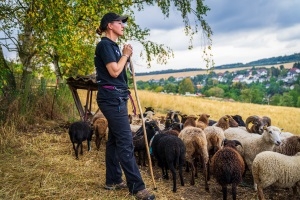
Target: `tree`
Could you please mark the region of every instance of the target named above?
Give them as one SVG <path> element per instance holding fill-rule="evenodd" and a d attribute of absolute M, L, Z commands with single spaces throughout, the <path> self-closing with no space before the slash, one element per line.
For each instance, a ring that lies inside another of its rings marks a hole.
<path fill-rule="evenodd" d="M 176 79 L 172 76 L 170 76 L 167 80 L 170 82 L 175 82 Z"/>
<path fill-rule="evenodd" d="M 207 92 L 207 94 L 206 92 L 207 96 L 213 96 L 223 98 L 224 96 L 224 90 L 222 88 L 216 87 L 212 87 L 214 88 L 210 88 Z"/>
<path fill-rule="evenodd" d="M 281 96 L 280 101 L 278 105 L 283 106 L 293 106 L 293 97 L 287 93 L 285 93 Z"/>
<path fill-rule="evenodd" d="M 7 1 L 0 5 L 1 16 L 5 16 L 1 20 L 0 30 L 4 32 L 6 36 L 0 43 L 10 50 L 17 50 L 23 64 L 25 68 L 29 68 L 34 70 L 33 61 L 39 61 L 53 64 L 55 68 L 55 72 L 58 78 L 71 76 L 75 74 L 82 74 L 91 73 L 93 69 L 93 51 L 97 38 L 95 32 L 96 27 L 99 26 L 99 16 L 109 11 L 129 15 L 128 26 L 125 37 L 120 40 L 121 44 L 129 40 L 136 41 L 142 44 L 143 50 L 140 55 L 145 59 L 150 67 L 150 61 L 155 60 L 159 63 L 164 64 L 173 54 L 171 49 L 163 44 L 157 44 L 146 39 L 150 33 L 150 29 L 142 29 L 134 22 L 134 11 L 139 10 L 143 10 L 145 6 L 156 6 L 160 8 L 165 17 L 169 17 L 170 7 L 171 4 L 175 6 L 180 13 L 185 27 L 185 32 L 190 38 L 189 48 L 193 47 L 193 37 L 202 29 L 206 40 L 207 46 L 204 52 L 208 54 L 209 48 L 210 50 L 212 30 L 203 18 L 210 9 L 203 4 L 203 0 L 197 1 L 191 1 L 185 0 L 181 1 L 173 0 L 156 1 L 152 0 L 146 2 L 142 1 L 133 1 L 129 0 L 121 1 L 92 0 L 88 1 L 70 0 L 71 1 L 46 0 L 34 1 L 22 0 L 20 1 Z M 13 34 L 14 30 L 18 30 L 20 38 L 16 39 Z M 13 44 L 11 47 L 5 44 Z M 195 19 L 196 24 L 192 24 Z M 8 39 L 13 42 L 7 42 Z"/>
<path fill-rule="evenodd" d="M 178 92 L 181 94 L 185 94 L 187 92 L 194 93 L 195 89 L 192 81 L 190 78 L 186 78 L 182 80 L 179 84 Z"/>

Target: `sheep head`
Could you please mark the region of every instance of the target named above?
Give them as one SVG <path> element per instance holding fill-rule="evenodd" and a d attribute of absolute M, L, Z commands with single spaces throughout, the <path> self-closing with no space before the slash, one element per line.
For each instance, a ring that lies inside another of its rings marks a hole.
<path fill-rule="evenodd" d="M 271 124 L 271 120 L 270 118 L 265 116 L 261 118 L 261 117 L 254 115 L 253 116 L 249 116 L 246 120 L 246 127 L 247 131 L 251 133 L 255 133 L 262 134 L 264 130 L 264 128 L 270 126 Z M 249 123 L 252 123 L 252 125 L 249 129 Z"/>

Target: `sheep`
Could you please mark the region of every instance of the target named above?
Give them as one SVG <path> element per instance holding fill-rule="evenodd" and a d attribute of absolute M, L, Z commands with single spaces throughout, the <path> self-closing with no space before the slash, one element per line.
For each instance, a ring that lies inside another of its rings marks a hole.
<path fill-rule="evenodd" d="M 141 125 L 141 123 L 142 121 L 140 116 L 138 115 L 136 115 L 128 114 L 129 124 L 136 125 Z"/>
<path fill-rule="evenodd" d="M 211 159 L 214 154 L 219 150 L 223 148 L 223 145 L 225 138 L 224 132 L 222 128 L 214 126 L 209 126 L 205 128 L 204 131 L 206 135 L 207 143 L 207 148 L 209 156 L 209 164 L 211 161 Z M 210 178 L 210 170 L 208 167 L 208 181 Z"/>
<path fill-rule="evenodd" d="M 200 115 L 199 116 L 199 117 L 197 121 L 196 126 L 203 129 L 207 127 L 209 123 L 209 119 L 210 115 L 205 113 L 204 113 Z"/>
<path fill-rule="evenodd" d="M 187 116 L 185 121 L 183 125 L 183 128 L 190 126 L 195 127 L 196 127 L 197 122 L 196 124 L 197 117 L 194 115 L 190 115 L 188 116 Z"/>
<path fill-rule="evenodd" d="M 192 170 L 191 181 L 191 185 L 195 185 L 195 181 L 194 179 L 197 172 L 195 169 L 194 160 L 200 156 L 201 163 L 203 167 L 203 173 L 205 181 L 205 188 L 208 192 L 209 189 L 207 181 L 208 181 L 208 174 L 207 167 L 209 158 L 207 148 L 207 141 L 206 136 L 203 130 L 200 128 L 189 126 L 184 128 L 183 129 L 179 134 L 178 137 L 184 142 L 186 149 L 186 155 L 185 153 L 186 162 L 191 165 Z"/>
<path fill-rule="evenodd" d="M 141 126 L 136 132 L 133 136 L 133 139 L 134 151 L 138 153 L 138 165 L 141 165 L 142 158 L 143 156 L 143 166 L 146 166 L 146 146 L 145 142 L 143 126 Z M 150 143 L 150 141 L 155 134 L 155 133 L 160 131 L 160 130 L 156 122 L 154 121 L 145 121 L 145 126 L 147 138 L 148 143 Z"/>
<path fill-rule="evenodd" d="M 237 199 L 236 198 L 236 193 L 237 185 L 242 181 L 242 177 L 244 173 L 245 169 L 245 164 L 243 159 L 236 149 L 236 146 L 241 144 L 239 141 L 235 140 L 229 140 L 225 139 L 224 142 L 224 147 L 216 152 L 212 158 L 211 163 L 212 172 L 217 182 L 222 186 L 223 200 L 227 200 L 227 186 L 228 184 L 232 184 L 232 196 L 233 200 Z"/>
<path fill-rule="evenodd" d="M 271 119 L 269 117 L 265 116 L 261 117 L 254 115 L 252 116 L 250 116 L 247 118 L 245 123 L 247 131 L 251 133 L 255 133 L 262 134 L 265 126 L 271 126 Z M 252 123 L 252 125 L 249 129 L 249 123 Z"/>
<path fill-rule="evenodd" d="M 145 110 L 144 114 L 149 111 L 151 111 L 154 115 L 155 113 L 154 108 L 152 107 L 145 107 Z M 145 117 L 147 115 L 142 115 Z"/>
<path fill-rule="evenodd" d="M 238 127 L 238 123 L 229 115 L 225 115 L 221 117 L 216 124 L 212 125 L 215 126 L 222 128 L 224 130 L 228 129 L 230 127 Z"/>
<path fill-rule="evenodd" d="M 206 135 L 207 143 L 207 147 L 209 155 L 209 157 L 212 157 L 218 150 L 222 148 L 225 137 L 223 129 L 219 127 L 213 126 L 209 126 L 205 128 L 204 131 Z"/>
<path fill-rule="evenodd" d="M 144 112 L 143 116 L 145 120 L 153 120 L 153 118 L 155 114 L 155 113 L 151 111 L 146 111 L 148 112 Z"/>
<path fill-rule="evenodd" d="M 255 189 L 260 200 L 265 199 L 263 192 L 263 189 L 269 186 L 274 186 L 282 188 L 293 188 L 293 196 L 296 200 L 297 186 L 300 186 L 300 172 L 299 168 L 300 164 L 300 152 L 293 156 L 289 156 L 281 154 L 276 152 L 270 151 L 265 151 L 258 154 L 253 161 L 252 172 L 253 177 L 255 185 Z"/>
<path fill-rule="evenodd" d="M 108 127 L 108 122 L 106 118 L 104 117 L 100 117 L 102 118 L 99 118 L 95 121 L 94 121 L 93 125 L 94 133 L 96 137 L 95 142 L 97 149 L 98 150 L 100 150 L 100 146 L 102 138 L 106 138 L 106 135 Z"/>
<path fill-rule="evenodd" d="M 243 121 L 242 116 L 238 115 L 232 115 L 231 117 L 237 122 L 239 126 L 241 126 L 245 127 L 246 126 L 244 120 Z"/>
<path fill-rule="evenodd" d="M 297 135 L 293 136 L 283 139 L 281 144 L 278 146 L 274 146 L 273 151 L 276 152 L 286 155 L 292 156 L 296 154 L 298 152 L 300 152 L 300 136 L 295 136 Z"/>
<path fill-rule="evenodd" d="M 174 114 L 175 112 L 171 110 L 167 112 L 165 123 L 165 127 L 167 130 L 174 121 L 173 118 L 174 118 Z"/>
<path fill-rule="evenodd" d="M 211 126 L 212 126 L 217 123 L 217 121 L 210 119 L 209 118 L 209 122 L 208 125 Z"/>
<path fill-rule="evenodd" d="M 91 127 L 89 122 L 81 121 L 76 121 L 71 124 L 69 128 L 69 134 L 71 142 L 72 142 L 73 148 L 75 152 L 76 159 L 79 159 L 78 154 L 78 150 L 80 146 L 81 148 L 80 153 L 82 156 L 83 152 L 82 142 L 86 140 L 87 140 L 88 150 L 89 152 L 91 149 L 91 141 L 93 133 L 93 131 Z M 75 147 L 75 143 L 77 143 L 76 148 Z"/>
<path fill-rule="evenodd" d="M 95 121 L 99 118 L 103 118 L 104 117 L 103 113 L 99 110 L 93 115 L 91 122 L 93 125 Z"/>
<path fill-rule="evenodd" d="M 250 171 L 251 171 L 252 167 L 252 163 L 254 159 L 257 154 L 263 151 L 272 151 L 273 147 L 276 145 L 280 145 L 281 141 L 280 137 L 279 136 L 280 133 L 277 131 L 272 129 L 272 127 L 264 127 L 264 131 L 262 135 L 261 135 L 254 133 L 251 134 L 239 128 L 230 128 L 224 131 L 224 132 L 226 139 L 232 139 L 239 140 L 242 145 L 242 149 L 238 148 L 238 150 L 244 159 L 247 166 Z"/>
<path fill-rule="evenodd" d="M 176 167 L 178 166 L 179 173 L 181 185 L 184 186 L 184 184 L 182 172 L 182 168 L 185 161 L 185 146 L 182 140 L 175 136 L 161 133 L 154 135 L 151 145 L 152 152 L 155 158 L 157 159 L 158 165 L 162 170 L 163 178 L 167 179 L 168 181 L 169 177 L 168 174 L 168 170 L 169 168 L 172 173 L 173 181 L 173 192 L 176 192 L 177 189 L 176 184 Z"/>

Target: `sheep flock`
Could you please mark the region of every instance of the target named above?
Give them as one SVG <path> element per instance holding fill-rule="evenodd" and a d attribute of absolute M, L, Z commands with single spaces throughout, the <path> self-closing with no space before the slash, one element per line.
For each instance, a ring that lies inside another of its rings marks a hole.
<path fill-rule="evenodd" d="M 206 113 L 195 115 L 184 114 L 179 111 L 169 110 L 164 117 L 155 117 L 154 107 L 145 107 L 146 111 L 143 114 L 143 120 L 138 116 L 129 115 L 128 117 L 132 132 L 136 154 L 137 164 L 145 166 L 150 163 L 154 168 L 156 162 L 161 169 L 162 174 L 155 176 L 160 176 L 164 179 L 169 179 L 168 170 L 171 170 L 173 181 L 172 191 L 177 192 L 176 177 L 176 171 L 179 170 L 180 185 L 184 188 L 184 175 L 188 172 L 190 179 L 190 185 L 200 186 L 195 185 L 195 178 L 198 178 L 204 185 L 205 192 L 210 192 L 210 181 L 213 177 L 222 189 L 223 199 L 227 199 L 227 185 L 232 184 L 232 199 L 236 199 L 239 193 L 237 186 L 241 184 L 256 192 L 256 199 L 265 199 L 263 191 L 266 187 L 275 188 L 285 188 L 292 189 L 292 197 L 296 199 L 300 194 L 300 165 L 299 161 L 300 151 L 300 137 L 291 133 L 283 131 L 282 127 L 277 127 L 272 124 L 272 120 L 266 116 L 261 117 L 256 115 L 250 116 L 245 120 L 239 115 L 225 115 L 216 120 L 210 119 L 210 115 Z M 100 143 L 105 141 L 108 131 L 107 122 L 103 116 L 91 121 L 90 128 L 85 127 L 86 131 L 92 131 L 95 136 L 95 142 L 98 151 L 100 148 Z M 78 160 L 78 149 L 80 145 L 75 147 L 76 140 L 72 139 L 71 135 L 83 134 L 70 126 L 70 138 L 75 152 L 76 157 Z M 150 146 L 151 162 L 147 162 L 148 159 L 146 153 L 146 145 Z M 90 135 L 81 137 L 79 143 L 87 139 L 90 143 Z M 252 179 L 245 183 L 245 178 L 246 173 L 250 174 Z M 145 133 L 142 127 L 144 122 L 147 127 Z M 181 172 L 183 167 L 186 173 Z M 147 138 L 143 137 L 147 134 Z"/>

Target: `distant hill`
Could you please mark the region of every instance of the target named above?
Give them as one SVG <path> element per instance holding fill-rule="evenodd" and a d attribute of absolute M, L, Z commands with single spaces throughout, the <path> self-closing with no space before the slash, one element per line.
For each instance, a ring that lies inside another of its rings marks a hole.
<path fill-rule="evenodd" d="M 282 56 L 267 58 L 261 59 L 244 64 L 242 63 L 236 63 L 216 66 L 212 69 L 230 69 L 248 67 L 258 66 L 271 65 L 277 65 L 283 63 L 300 62 L 300 53 L 293 53 L 295 54 Z M 178 73 L 194 71 L 207 71 L 207 69 L 191 68 L 187 68 L 185 69 L 181 69 L 175 70 L 171 69 L 158 71 L 139 73 L 137 73 L 136 76 L 143 76 L 156 75 L 163 74 Z"/>

